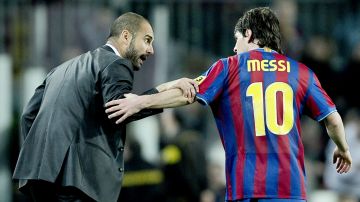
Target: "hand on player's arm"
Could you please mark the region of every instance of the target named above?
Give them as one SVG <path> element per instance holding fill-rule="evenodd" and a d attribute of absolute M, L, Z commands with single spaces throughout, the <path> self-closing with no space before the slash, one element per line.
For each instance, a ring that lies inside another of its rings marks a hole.
<path fill-rule="evenodd" d="M 198 91 L 198 87 L 197 83 L 190 79 L 179 79 L 170 84 L 166 84 L 165 89 L 157 89 L 162 92 L 156 94 L 146 95 L 139 96 L 134 94 L 126 94 L 124 99 L 119 99 L 111 101 L 105 104 L 107 114 L 109 119 L 117 119 L 116 124 L 123 122 L 127 118 L 143 109 L 148 108 L 169 108 L 181 106 L 191 103 L 195 101 L 196 92 Z M 187 97 L 183 96 L 186 94 Z"/>
<path fill-rule="evenodd" d="M 194 98 L 199 89 L 197 82 L 191 79 L 187 78 L 182 78 L 180 79 L 175 80 L 165 83 L 164 83 L 156 87 L 156 89 L 160 92 L 164 92 L 164 91 L 177 88 L 182 90 L 183 94 L 184 97 L 189 98 Z"/>
<path fill-rule="evenodd" d="M 352 162 L 351 153 L 350 155 L 349 147 L 346 140 L 345 135 L 344 127 L 342 121 L 342 120 L 338 112 L 334 112 L 324 119 L 325 125 L 328 133 L 330 137 L 334 142 L 336 145 L 336 147 L 333 153 L 333 163 L 336 164 L 336 169 L 338 173 L 343 174 L 341 173 L 346 173 L 350 170 Z"/>
<path fill-rule="evenodd" d="M 115 118 L 119 118 L 116 122 L 116 124 L 118 124 L 125 120 L 128 117 L 136 113 L 145 108 L 145 103 L 146 95 L 142 96 L 139 96 L 135 94 L 125 94 L 125 98 L 121 99 L 113 100 L 105 104 L 106 110 L 104 111 L 108 114 L 108 118 L 111 119 Z"/>

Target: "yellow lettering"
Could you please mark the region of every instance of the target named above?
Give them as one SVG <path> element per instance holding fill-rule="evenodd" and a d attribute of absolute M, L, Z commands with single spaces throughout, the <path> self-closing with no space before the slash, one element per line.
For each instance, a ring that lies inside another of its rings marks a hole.
<path fill-rule="evenodd" d="M 261 69 L 264 71 L 269 71 L 268 68 L 268 62 L 270 61 L 266 60 L 262 60 L 261 63 Z"/>
<path fill-rule="evenodd" d="M 276 60 L 270 60 L 270 64 L 269 62 L 270 67 L 273 67 L 268 70 L 270 71 L 276 71 L 277 69 Z"/>
<path fill-rule="evenodd" d="M 258 60 L 248 60 L 247 62 L 248 72 L 255 71 L 260 71 L 260 61 Z"/>
<path fill-rule="evenodd" d="M 290 72 L 290 63 L 291 62 L 287 61 L 287 72 Z"/>
<path fill-rule="evenodd" d="M 290 63 L 289 61 L 281 60 L 248 60 L 247 63 L 247 68 L 248 72 L 257 71 L 285 71 L 290 72 Z"/>
<path fill-rule="evenodd" d="M 283 60 L 279 60 L 278 63 L 278 67 L 279 65 L 278 70 L 279 71 L 285 71 L 286 70 L 285 61 Z"/>

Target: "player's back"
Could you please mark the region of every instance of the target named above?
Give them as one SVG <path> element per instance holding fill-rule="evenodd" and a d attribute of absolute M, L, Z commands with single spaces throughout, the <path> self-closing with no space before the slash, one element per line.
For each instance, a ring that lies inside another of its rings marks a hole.
<path fill-rule="evenodd" d="M 252 51 L 230 57 L 220 60 L 207 72 L 204 86 L 208 85 L 206 81 L 211 79 L 213 83 L 223 87 L 219 90 L 209 85 L 208 89 L 202 88 L 206 99 L 206 92 L 213 93 L 215 98 L 210 102 L 211 98 L 207 100 L 212 108 L 226 154 L 227 201 L 244 198 L 293 198 L 306 199 L 305 180 L 304 155 L 300 132 L 300 116 L 306 110 L 311 117 L 318 121 L 335 110 L 335 106 L 323 90 L 314 73 L 304 65 L 274 51 L 267 49 L 257 49 Z"/>

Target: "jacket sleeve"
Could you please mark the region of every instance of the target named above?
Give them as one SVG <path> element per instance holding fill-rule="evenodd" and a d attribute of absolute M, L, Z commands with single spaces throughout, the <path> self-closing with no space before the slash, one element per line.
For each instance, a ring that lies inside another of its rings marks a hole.
<path fill-rule="evenodd" d="M 32 126 L 33 123 L 39 111 L 43 97 L 45 86 L 45 79 L 44 82 L 36 88 L 34 95 L 33 95 L 28 103 L 24 109 L 24 110 L 21 117 L 21 124 L 20 122 L 21 128 L 21 136 L 25 139 Z"/>
<path fill-rule="evenodd" d="M 125 61 L 120 59 L 115 61 L 104 69 L 101 75 L 101 79 L 102 91 L 103 102 L 106 103 L 112 100 L 117 99 L 125 98 L 124 94 L 130 93 L 132 91 L 133 81 L 133 72 L 130 65 Z M 125 123 L 138 120 L 155 114 L 161 113 L 164 110 L 160 109 L 145 109 L 127 118 L 125 121 Z M 155 89 L 151 89 L 143 94 L 151 94 L 159 92 Z"/>

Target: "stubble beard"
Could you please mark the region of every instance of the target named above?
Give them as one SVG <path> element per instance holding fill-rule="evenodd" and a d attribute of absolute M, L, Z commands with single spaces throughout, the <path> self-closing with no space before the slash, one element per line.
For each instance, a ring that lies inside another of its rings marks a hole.
<path fill-rule="evenodd" d="M 138 53 L 135 49 L 134 43 L 134 39 L 132 39 L 130 43 L 129 47 L 126 51 L 124 58 L 125 56 L 125 58 L 130 60 L 132 64 L 135 71 L 141 70 L 140 69 L 141 65 L 138 63 L 138 59 L 139 59 Z"/>

